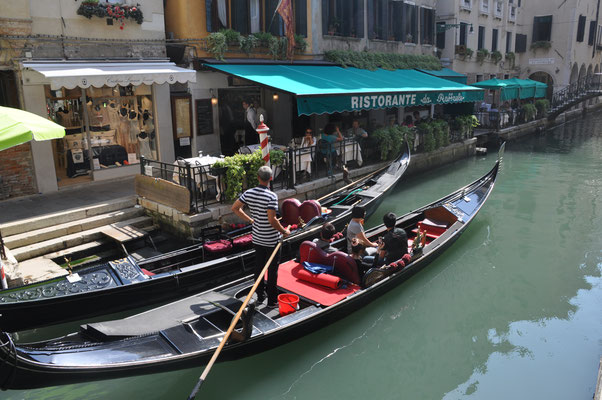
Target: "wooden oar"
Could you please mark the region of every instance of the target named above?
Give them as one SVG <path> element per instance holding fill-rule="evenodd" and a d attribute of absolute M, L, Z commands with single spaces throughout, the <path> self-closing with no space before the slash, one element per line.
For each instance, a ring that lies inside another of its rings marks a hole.
<path fill-rule="evenodd" d="M 269 266 L 276 255 L 282 244 L 282 241 L 280 241 L 271 255 L 248 294 L 236 315 L 234 317 L 228 330 L 222 339 L 222 340 L 209 362 L 206 366 L 197 383 L 188 398 L 188 400 L 193 400 L 200 389 L 201 386 L 208 374 L 235 327 L 243 312 L 264 276 Z"/>
<path fill-rule="evenodd" d="M 319 202 L 324 199 L 333 195 L 351 186 L 356 184 L 361 181 L 371 177 L 389 167 L 389 165 L 386 166 L 381 168 L 353 182 L 340 188 L 335 191 L 328 194 L 316 200 Z"/>

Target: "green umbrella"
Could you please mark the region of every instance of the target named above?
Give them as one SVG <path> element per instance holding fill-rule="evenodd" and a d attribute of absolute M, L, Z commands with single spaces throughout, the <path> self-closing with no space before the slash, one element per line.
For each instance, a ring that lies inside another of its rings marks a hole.
<path fill-rule="evenodd" d="M 7 107 L 0 107 L 0 151 L 17 145 L 28 142 L 33 139 L 37 141 L 55 139 L 61 138 L 65 136 L 65 129 L 61 126 L 47 119 L 32 113 L 18 109 Z"/>

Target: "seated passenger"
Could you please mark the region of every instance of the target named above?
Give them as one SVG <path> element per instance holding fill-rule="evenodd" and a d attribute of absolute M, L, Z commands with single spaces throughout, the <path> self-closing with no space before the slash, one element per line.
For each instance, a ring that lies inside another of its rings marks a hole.
<path fill-rule="evenodd" d="M 394 213 L 390 212 L 383 217 L 384 224 L 387 230 L 379 244 L 378 251 L 374 260 L 374 266 L 381 266 L 398 260 L 408 253 L 407 235 L 404 229 L 395 227 L 397 218 Z"/>
<path fill-rule="evenodd" d="M 352 251 L 350 255 L 356 262 L 357 267 L 360 278 L 372 267 L 371 263 L 365 262 L 363 255 L 366 247 L 362 245 L 357 238 L 352 240 Z M 368 257 L 371 258 L 373 257 Z"/>
<path fill-rule="evenodd" d="M 313 244 L 314 243 L 328 254 L 329 254 L 334 252 L 338 250 L 331 245 L 331 240 L 336 231 L 335 226 L 331 223 L 328 222 L 323 225 L 320 233 L 320 237 L 313 240 Z"/>
<path fill-rule="evenodd" d="M 346 235 L 347 239 L 347 252 L 351 255 L 352 240 L 356 237 L 365 248 L 365 254 L 370 255 L 375 255 L 378 243 L 371 242 L 365 235 L 363 225 L 366 212 L 364 206 L 354 206 L 351 212 L 352 218 L 347 227 L 347 231 Z"/>

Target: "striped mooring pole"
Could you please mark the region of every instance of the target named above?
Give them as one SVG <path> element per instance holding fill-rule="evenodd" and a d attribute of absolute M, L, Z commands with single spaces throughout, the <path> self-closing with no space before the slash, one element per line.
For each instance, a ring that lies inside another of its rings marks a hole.
<path fill-rule="evenodd" d="M 257 127 L 256 130 L 259 135 L 260 140 L 260 144 L 262 152 L 262 157 L 266 165 L 270 167 L 269 142 L 268 138 L 267 133 L 270 129 L 264 123 L 264 118 L 262 113 L 260 116 L 260 123 Z"/>

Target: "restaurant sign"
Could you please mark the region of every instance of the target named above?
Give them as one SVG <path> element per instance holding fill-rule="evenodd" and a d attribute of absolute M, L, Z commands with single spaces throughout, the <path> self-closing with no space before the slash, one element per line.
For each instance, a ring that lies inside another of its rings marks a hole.
<path fill-rule="evenodd" d="M 483 99 L 484 90 L 476 90 L 472 91 L 440 92 L 405 93 L 352 95 L 331 96 L 298 97 L 298 107 L 299 115 L 319 114 L 337 112 L 402 107 L 427 105 L 469 102 L 479 101 Z"/>

